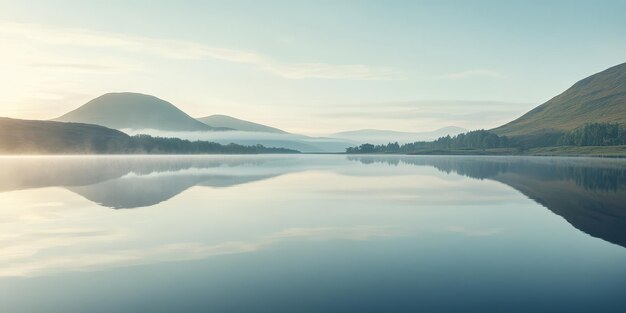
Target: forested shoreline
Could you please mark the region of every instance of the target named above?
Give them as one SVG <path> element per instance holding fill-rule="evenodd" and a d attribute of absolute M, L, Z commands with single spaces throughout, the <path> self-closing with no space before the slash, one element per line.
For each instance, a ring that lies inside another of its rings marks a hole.
<path fill-rule="evenodd" d="M 239 154 L 277 153 L 299 153 L 299 151 L 291 149 L 284 148 L 266 147 L 260 144 L 247 146 L 232 143 L 228 144 L 222 144 L 206 141 L 191 141 L 183 139 L 175 138 L 154 137 L 147 135 L 137 135 L 131 137 L 130 143 L 125 149 L 123 146 L 121 150 L 127 150 L 123 153 L 134 154 L 144 153 L 148 154 Z"/>
<path fill-rule="evenodd" d="M 510 154 L 521 153 L 530 148 L 568 146 L 582 147 L 587 146 L 615 146 L 626 145 L 626 130 L 617 123 L 589 123 L 568 132 L 549 132 L 542 134 L 509 137 L 501 136 L 486 130 L 476 130 L 454 136 L 441 137 L 433 141 L 421 141 L 403 144 L 396 142 L 380 145 L 364 144 L 346 149 L 346 153 L 351 154 L 386 153 L 393 154 L 409 154 L 439 152 L 443 153 L 464 150 L 484 150 L 505 149 Z"/>
<path fill-rule="evenodd" d="M 267 153 L 271 154 L 290 153 L 300 153 L 299 151 L 290 149 L 282 148 L 267 147 L 260 145 L 252 145 L 248 146 L 231 143 L 229 144 L 223 144 L 206 141 L 192 141 L 176 138 L 154 137 L 147 135 L 134 135 L 136 136 L 119 137 L 101 136 L 95 137 L 91 137 L 85 140 L 75 141 L 61 145 L 48 145 L 40 144 L 36 145 L 28 144 L 24 145 L 16 144 L 8 145 L 0 143 L 0 154 L 258 154 Z"/>

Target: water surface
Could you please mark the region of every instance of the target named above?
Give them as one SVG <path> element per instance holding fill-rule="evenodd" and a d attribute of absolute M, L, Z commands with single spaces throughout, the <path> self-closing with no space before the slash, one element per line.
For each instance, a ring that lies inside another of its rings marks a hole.
<path fill-rule="evenodd" d="M 626 264 L 626 160 L 573 158 L 283 155 L 279 156 L 107 157 L 1 157 L 0 165 L 0 312 L 455 312 L 625 312 Z"/>

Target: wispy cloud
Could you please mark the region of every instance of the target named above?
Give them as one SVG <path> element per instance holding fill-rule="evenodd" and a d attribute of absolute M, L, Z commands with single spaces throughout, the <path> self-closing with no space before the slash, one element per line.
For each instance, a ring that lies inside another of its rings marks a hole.
<path fill-rule="evenodd" d="M 62 28 L 46 27 L 34 24 L 10 23 L 0 23 L 0 34 L 15 36 L 21 40 L 31 40 L 50 45 L 91 47 L 115 49 L 133 53 L 147 53 L 165 58 L 176 59 L 193 59 L 198 60 L 213 59 L 242 64 L 246 64 L 287 79 L 303 79 L 308 78 L 331 79 L 360 80 L 379 80 L 402 79 L 402 72 L 392 68 L 381 66 L 372 66 L 360 64 L 334 64 L 314 62 L 285 63 L 268 56 L 253 52 L 212 46 L 196 42 L 176 40 L 158 39 L 146 37 L 125 35 L 74 28 Z"/>
<path fill-rule="evenodd" d="M 486 128 L 498 126 L 519 116 L 536 105 L 532 103 L 525 103 L 494 101 L 439 100 L 431 101 L 387 102 L 346 104 L 333 106 L 333 111 L 319 113 L 320 116 L 327 120 L 354 121 L 362 121 L 363 125 L 371 124 L 373 120 L 382 125 L 392 123 L 397 126 L 408 123 L 414 125 L 413 131 L 421 129 L 426 130 L 433 130 L 437 128 L 453 125 L 469 129 Z M 424 125 L 430 125 L 428 129 L 420 128 Z"/>
<path fill-rule="evenodd" d="M 194 242 L 168 243 L 155 246 L 135 249 L 117 249 L 102 251 L 98 254 L 91 251 L 58 255 L 42 253 L 55 248 L 80 245 L 89 246 L 107 239 L 111 241 L 120 240 L 119 234 L 92 230 L 65 230 L 52 233 L 43 233 L 25 238 L 6 238 L 0 237 L 0 243 L 7 242 L 4 247 L 7 253 L 0 255 L 0 277 L 31 276 L 36 276 L 65 271 L 90 271 L 116 267 L 202 259 L 213 256 L 254 252 L 285 241 L 365 240 L 374 238 L 398 236 L 403 234 L 397 226 L 388 226 L 358 225 L 347 227 L 332 227 L 290 228 L 249 241 L 230 241 L 213 244 Z"/>
<path fill-rule="evenodd" d="M 473 229 L 462 226 L 450 226 L 443 229 L 449 232 L 462 234 L 468 237 L 475 237 L 492 236 L 500 233 L 504 230 L 502 228 L 480 229 Z"/>
<path fill-rule="evenodd" d="M 444 75 L 443 78 L 448 79 L 457 79 L 480 78 L 501 78 L 502 74 L 496 71 L 491 70 L 487 69 L 475 69 L 469 70 L 459 72 L 451 73 Z"/>
<path fill-rule="evenodd" d="M 94 73 L 115 72 L 121 69 L 115 65 L 100 64 L 80 63 L 74 63 L 52 62 L 46 62 L 44 63 L 30 63 L 29 66 L 38 68 L 57 69 L 77 71 Z"/>

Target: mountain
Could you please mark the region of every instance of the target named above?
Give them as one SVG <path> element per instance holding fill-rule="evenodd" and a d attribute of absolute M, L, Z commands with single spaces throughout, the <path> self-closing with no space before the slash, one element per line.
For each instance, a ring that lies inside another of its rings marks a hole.
<path fill-rule="evenodd" d="M 170 131 L 209 131 L 226 129 L 212 127 L 198 121 L 188 115 L 172 104 L 156 97 L 144 94 L 124 92 L 125 93 L 107 93 L 92 100 L 80 107 L 54 120 L 64 122 L 76 122 L 100 125 L 116 129 L 152 129 Z"/>
<path fill-rule="evenodd" d="M 205 124 L 215 127 L 219 127 L 228 128 L 241 131 L 255 132 L 274 133 L 286 134 L 287 132 L 279 129 L 256 123 L 235 118 L 230 116 L 222 115 L 212 115 L 204 117 L 198 118 L 197 120 Z"/>
<path fill-rule="evenodd" d="M 78 123 L 70 123 L 50 121 L 24 120 L 5 118 L 0 118 L 0 154 L 210 154 L 291 153 L 297 153 L 298 151 L 280 148 L 265 147 L 261 145 L 244 146 L 235 144 L 227 144 L 223 145 L 210 141 L 191 141 L 174 138 L 153 137 L 146 135 L 131 136 L 120 131 L 97 125 Z"/>
<path fill-rule="evenodd" d="M 96 125 L 77 123 L 66 123 L 49 121 L 24 120 L 5 118 L 0 118 L 0 153 L 6 154 L 19 153 L 99 153 L 127 146 L 131 138 L 123 132 Z"/>
<path fill-rule="evenodd" d="M 145 134 L 156 137 L 177 138 L 193 141 L 209 141 L 227 145 L 231 143 L 249 146 L 261 145 L 267 147 L 283 148 L 296 150 L 307 153 L 318 153 L 331 152 L 329 153 L 344 152 L 346 148 L 359 144 L 357 142 L 341 139 L 330 138 L 310 137 L 302 135 L 289 133 L 275 133 L 244 131 L 236 131 L 238 130 L 215 132 L 177 132 L 146 130 L 125 130 L 125 132 L 131 135 Z"/>
<path fill-rule="evenodd" d="M 492 130 L 495 134 L 510 136 L 523 136 L 556 133 L 570 131 L 587 123 L 594 123 L 605 122 L 626 125 L 626 63 L 622 63 L 579 81 L 559 95 L 530 111 L 516 120 Z"/>
<path fill-rule="evenodd" d="M 140 158 L 131 157 L 107 158 L 80 157 L 74 158 L 12 158 L 0 163 L 0 193 L 34 188 L 63 187 L 99 205 L 116 209 L 144 207 L 154 205 L 167 200 L 194 186 L 214 188 L 224 188 L 263 180 L 289 173 L 303 170 L 302 164 L 289 157 L 282 158 L 257 156 L 252 164 L 249 158 L 233 156 L 210 158 L 201 158 L 180 156 L 173 158 L 144 156 Z M 308 162 L 308 168 L 321 166 Z"/>
<path fill-rule="evenodd" d="M 445 173 L 454 173 L 476 179 L 496 181 L 507 185 L 564 219 L 574 227 L 587 234 L 621 246 L 626 248 L 626 211 L 623 206 L 626 201 L 626 165 L 622 160 L 614 159 L 560 158 L 562 159 L 501 157 L 495 158 L 473 157 L 443 156 L 414 158 L 410 157 L 378 157 L 374 156 L 360 157 L 352 156 L 348 159 L 366 164 L 381 162 L 395 165 L 399 163 L 418 166 L 432 166 Z"/>
<path fill-rule="evenodd" d="M 387 130 L 369 129 L 365 129 L 352 131 L 348 131 L 331 134 L 330 137 L 350 140 L 361 143 L 382 144 L 386 144 L 390 142 L 409 143 L 419 141 L 431 141 L 448 135 L 453 136 L 468 131 L 460 127 L 450 126 L 428 132 L 403 132 Z"/>

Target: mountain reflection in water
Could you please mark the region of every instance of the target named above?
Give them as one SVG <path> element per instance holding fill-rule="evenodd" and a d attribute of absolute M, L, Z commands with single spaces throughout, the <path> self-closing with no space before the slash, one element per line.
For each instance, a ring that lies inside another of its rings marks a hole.
<path fill-rule="evenodd" d="M 344 167 L 357 161 L 365 165 L 373 164 L 429 166 L 451 175 L 460 175 L 476 179 L 488 179 L 508 185 L 566 220 L 576 228 L 592 236 L 626 247 L 626 162 L 618 159 L 517 157 L 398 156 L 348 156 L 340 163 L 337 159 L 311 158 L 304 156 L 255 156 L 177 157 L 142 156 L 130 157 L 104 157 L 48 157 L 4 158 L 0 165 L 0 192 L 25 189 L 60 186 L 102 206 L 118 209 L 148 207 L 167 200 L 194 186 L 222 188 L 263 180 L 289 173 L 318 169 L 341 173 Z M 378 171 L 375 175 L 386 176 Z"/>
<path fill-rule="evenodd" d="M 400 163 L 418 166 L 432 166 L 443 172 L 454 173 L 476 179 L 488 179 L 511 186 L 523 194 L 566 220 L 576 228 L 592 236 L 626 247 L 626 161 L 619 159 L 529 157 L 370 157 L 347 157 L 351 160 L 367 164 L 383 162 L 393 166 Z"/>

